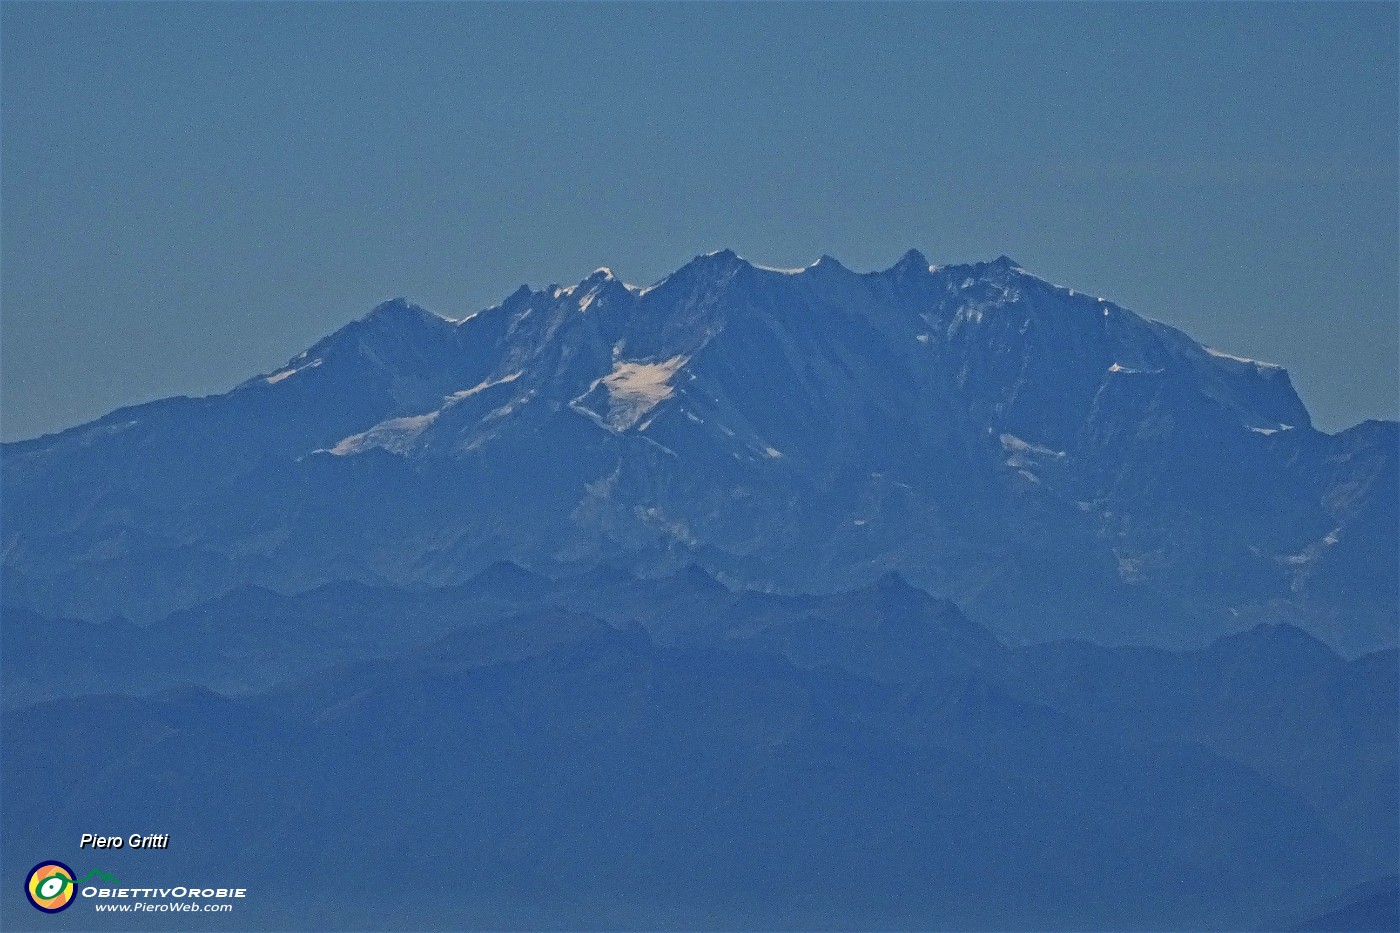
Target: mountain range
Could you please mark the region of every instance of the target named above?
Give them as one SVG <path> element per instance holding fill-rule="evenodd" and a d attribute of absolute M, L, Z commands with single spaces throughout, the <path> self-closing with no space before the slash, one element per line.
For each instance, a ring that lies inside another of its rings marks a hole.
<path fill-rule="evenodd" d="M 342 328 L 274 371 L 218 396 L 168 399 L 117 411 L 88 425 L 3 447 L 3 566 L 6 600 L 46 616 L 149 622 L 248 584 L 290 594 L 341 581 L 412 588 L 457 585 L 501 559 L 555 577 L 603 566 L 656 576 L 696 563 L 734 588 L 800 593 L 848 590 L 894 570 L 1016 644 L 1079 636 L 1103 643 L 1195 647 L 1261 622 L 1297 624 L 1349 656 L 1397 644 L 1397 423 L 1370 421 L 1334 435 L 1316 430 L 1282 367 L 1233 357 L 1103 299 L 1041 281 L 1009 259 L 936 268 L 913 250 L 888 270 L 861 275 L 826 257 L 804 270 L 765 269 L 724 250 L 697 258 L 655 285 L 638 289 L 602 268 L 572 287 L 521 288 L 497 306 L 451 321 L 397 299 Z"/>
<path fill-rule="evenodd" d="M 937 268 L 913 250 L 887 271 L 859 274 L 826 257 L 805 269 L 767 269 L 721 250 L 641 289 L 601 269 L 571 287 L 522 288 L 498 305 L 455 321 L 391 300 L 275 369 L 217 396 L 160 400 L 0 450 L 1 877 L 11 893 L 43 858 L 144 886 L 218 882 L 249 889 L 233 914 L 104 916 L 103 929 L 622 930 L 1393 930 L 1400 926 L 1400 656 L 1397 652 L 1397 423 L 1371 421 L 1333 435 L 1315 429 L 1283 368 L 1232 356 L 1102 299 L 1036 279 L 1009 259 Z M 0 896 L 4 929 L 90 929 L 90 905 L 45 917 L 16 897 Z M 80 850 L 82 832 L 168 832 L 167 852 Z"/>
<path fill-rule="evenodd" d="M 1276 929 L 1352 908 L 1357 885 L 1373 900 L 1396 890 L 1396 650 L 1347 661 L 1297 627 L 1264 625 L 1190 652 L 1063 642 L 1009 649 L 958 610 L 890 574 L 859 590 L 816 597 L 730 591 L 696 567 L 661 580 L 595 572 L 558 582 L 500 564 L 460 587 L 417 593 L 349 585 L 291 597 L 244 589 L 141 631 L 127 624 L 6 620 L 2 773 L 8 800 L 53 800 L 41 821 L 11 804 L 5 811 L 5 875 L 23 875 L 38 852 L 86 867 L 95 857 L 74 845 L 92 823 L 162 827 L 179 856 L 109 853 L 102 870 L 151 885 L 194 875 L 235 877 L 253 892 L 235 927 L 405 929 L 1152 929 Z M 1385 929 L 1394 907 L 1364 902 L 1361 921 L 1327 929 Z M 138 928 L 187 928 L 188 918 L 142 917 Z M 7 929 L 29 917 L 10 902 Z M 413 877 L 406 860 L 436 873 Z"/>

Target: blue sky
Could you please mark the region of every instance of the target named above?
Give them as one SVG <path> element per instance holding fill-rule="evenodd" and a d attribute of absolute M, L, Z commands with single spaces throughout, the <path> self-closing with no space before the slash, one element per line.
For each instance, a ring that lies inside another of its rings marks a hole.
<path fill-rule="evenodd" d="M 1180 326 L 1211 345 L 1284 364 L 1323 428 L 1397 414 L 1397 5 L 1146 5 L 580 5 L 0 4 L 0 187 L 0 389 L 6 440 L 52 431 L 155 396 L 216 392 L 276 365 L 385 297 L 404 295 L 449 316 L 494 303 L 521 283 L 575 282 L 600 264 L 646 284 L 700 253 L 727 246 L 764 265 L 803 265 L 828 252 L 857 270 L 887 266 L 912 245 L 940 264 L 1009 254 L 1033 272 Z"/>

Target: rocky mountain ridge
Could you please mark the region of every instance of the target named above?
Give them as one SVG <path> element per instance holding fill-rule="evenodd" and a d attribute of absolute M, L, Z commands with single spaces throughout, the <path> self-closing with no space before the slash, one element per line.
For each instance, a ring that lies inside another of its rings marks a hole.
<path fill-rule="evenodd" d="M 1396 644 L 1397 424 L 1372 421 L 1332 436 L 1314 429 L 1283 368 L 1232 356 L 1107 301 L 1042 281 L 1008 260 L 936 268 L 914 250 L 883 272 L 854 273 L 827 256 L 803 270 L 766 270 L 726 250 L 699 257 L 656 284 L 638 289 L 602 268 L 573 286 L 518 290 L 500 304 L 454 322 L 399 299 L 384 304 L 270 372 L 219 396 L 150 402 L 49 437 L 4 445 L 4 570 L 7 599 L 45 615 L 151 620 L 249 583 L 292 594 L 340 579 L 414 588 L 457 584 L 502 558 L 557 577 L 604 565 L 659 576 L 696 562 L 733 586 L 791 592 L 836 592 L 896 571 L 1016 643 L 1079 635 L 1107 643 L 1195 646 L 1261 621 L 1297 623 L 1348 655 Z"/>

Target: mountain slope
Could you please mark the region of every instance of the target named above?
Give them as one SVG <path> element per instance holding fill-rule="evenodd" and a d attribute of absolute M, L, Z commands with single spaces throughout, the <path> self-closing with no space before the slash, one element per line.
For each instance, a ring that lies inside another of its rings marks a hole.
<path fill-rule="evenodd" d="M 341 580 L 405 586 L 455 585 L 502 558 L 554 576 L 606 564 L 655 575 L 697 562 L 735 586 L 810 592 L 848 589 L 894 569 L 1015 642 L 1074 635 L 1111 643 L 1194 646 L 1263 620 L 1298 623 L 1349 655 L 1396 644 L 1396 424 L 1371 423 L 1334 436 L 1316 431 L 1282 368 L 1234 358 L 1108 302 L 1040 281 L 1009 260 L 935 268 L 913 250 L 886 271 L 860 275 L 827 258 L 795 272 L 764 269 L 724 251 L 699 257 L 652 287 L 635 288 L 602 269 L 569 288 L 520 289 L 499 305 L 452 322 L 401 301 L 389 302 L 271 372 L 220 396 L 152 402 L 49 437 L 4 446 L 4 565 L 6 597 L 49 616 L 154 619 L 249 583 L 290 593 Z"/>
<path fill-rule="evenodd" d="M 80 831 L 94 822 L 139 826 L 155 821 L 180 844 L 179 859 L 122 860 L 143 886 L 202 875 L 235 877 L 250 889 L 241 922 L 385 929 L 1243 929 L 1271 910 L 1299 912 L 1368 876 L 1368 863 L 1323 822 L 1306 796 L 1190 740 L 1099 728 L 1058 709 L 1014 696 L 970 658 L 945 655 L 940 638 L 975 642 L 968 625 L 889 580 L 843 601 L 866 610 L 838 643 L 817 626 L 765 643 L 663 647 L 637 627 L 609 625 L 591 615 L 548 607 L 460 630 L 395 657 L 348 664 L 238 700 L 188 688 L 141 699 L 91 695 L 5 711 L 2 779 L 15 800 L 45 794 L 60 802 L 38 822 L 5 810 L 5 875 L 23 874 L 38 851 L 73 860 Z M 896 627 L 915 633 L 921 626 L 935 633 L 915 670 L 870 669 Z M 90 742 L 54 743 L 55 722 L 81 722 Z M 13 925 L 28 905 L 6 899 L 0 917 Z M 408 884 L 404 864 L 434 866 Z"/>

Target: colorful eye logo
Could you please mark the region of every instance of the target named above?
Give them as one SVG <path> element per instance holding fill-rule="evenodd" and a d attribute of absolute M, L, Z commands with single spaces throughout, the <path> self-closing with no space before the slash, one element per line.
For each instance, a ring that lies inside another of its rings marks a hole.
<path fill-rule="evenodd" d="M 61 862 L 50 861 L 41 863 L 33 868 L 26 879 L 26 894 L 30 903 L 38 910 L 48 913 L 56 913 L 67 908 L 73 900 L 76 894 L 73 870 Z"/>

